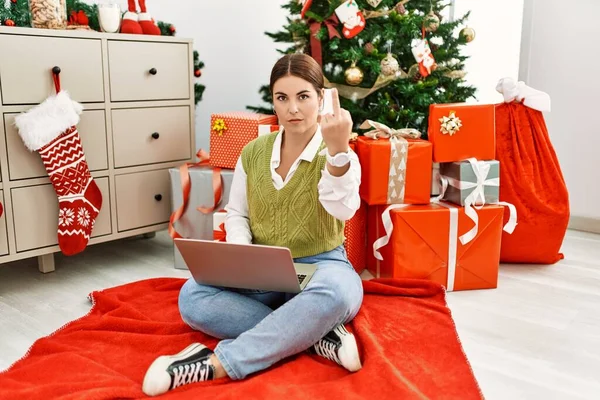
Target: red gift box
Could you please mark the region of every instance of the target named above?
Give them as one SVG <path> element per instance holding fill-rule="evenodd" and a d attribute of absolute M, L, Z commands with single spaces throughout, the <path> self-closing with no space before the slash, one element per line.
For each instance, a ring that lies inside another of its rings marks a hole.
<path fill-rule="evenodd" d="M 474 158 L 485 161 L 495 159 L 495 110 L 493 104 L 451 103 L 453 104 L 431 104 L 429 111 L 428 134 L 429 141 L 433 144 L 433 162 L 452 162 L 465 160 L 469 158 Z"/>
<path fill-rule="evenodd" d="M 278 120 L 277 116 L 242 111 L 238 112 L 234 112 L 211 114 L 210 149 L 210 166 L 217 167 L 234 169 L 244 147 L 250 142 L 255 139 L 261 134 L 266 134 L 278 130 Z"/>
<path fill-rule="evenodd" d="M 367 219 L 367 204 L 361 201 L 361 205 L 352 218 L 346 222 L 344 233 L 346 239 L 345 246 L 349 261 L 353 266 L 357 273 L 361 273 L 366 268 L 367 248 L 367 233 L 366 229 Z"/>
<path fill-rule="evenodd" d="M 393 139 L 374 139 L 362 136 L 357 139 L 356 147 L 361 166 L 361 179 L 360 192 L 361 198 L 370 205 L 401 204 L 426 204 L 430 203 L 432 160 L 432 146 L 430 142 L 418 139 L 391 138 Z"/>
<path fill-rule="evenodd" d="M 464 208 L 446 203 L 433 203 L 428 205 L 399 205 L 385 213 L 387 206 L 370 206 L 368 212 L 368 249 L 367 262 L 369 271 L 376 277 L 427 279 L 444 285 L 448 291 L 493 288 L 497 287 L 500 250 L 503 225 L 504 207 L 496 205 L 485 206 L 478 211 L 479 228 L 475 237 L 467 243 L 463 244 L 459 236 L 473 229 L 474 223 L 465 213 Z M 380 245 L 384 245 L 379 250 L 383 260 L 376 259 L 374 249 Z M 384 223 L 392 226 L 391 235 L 387 236 Z"/>

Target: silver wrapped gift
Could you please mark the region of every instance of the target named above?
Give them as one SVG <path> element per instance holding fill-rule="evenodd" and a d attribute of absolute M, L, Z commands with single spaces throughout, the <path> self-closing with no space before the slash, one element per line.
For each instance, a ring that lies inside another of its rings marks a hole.
<path fill-rule="evenodd" d="M 443 197 L 444 200 L 463 206 L 464 206 L 468 198 L 471 205 L 482 205 L 484 198 L 486 204 L 498 203 L 499 199 L 499 180 L 500 166 L 498 160 L 484 161 L 471 159 L 465 161 L 446 163 L 441 163 L 439 171 L 442 179 L 446 181 L 448 185 Z"/>
<path fill-rule="evenodd" d="M 222 185 L 222 197 L 220 203 L 213 212 L 205 214 L 197 209 L 199 207 L 214 207 L 213 172 L 211 167 L 205 166 L 189 168 L 190 185 L 191 185 L 188 205 L 184 213 L 179 220 L 175 222 L 174 227 L 176 231 L 184 238 L 190 238 L 212 240 L 213 236 L 213 214 L 223 209 L 228 202 L 234 171 L 226 169 L 221 169 Z M 171 183 L 171 196 L 172 202 L 171 206 L 172 212 L 176 210 L 183 204 L 183 196 L 180 176 L 180 172 L 178 168 L 173 168 L 169 170 Z M 188 269 L 177 249 L 174 245 L 174 265 L 176 269 Z"/>

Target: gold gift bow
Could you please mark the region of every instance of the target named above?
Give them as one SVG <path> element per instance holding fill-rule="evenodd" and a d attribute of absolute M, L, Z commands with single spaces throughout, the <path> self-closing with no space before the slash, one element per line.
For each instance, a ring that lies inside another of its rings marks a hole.
<path fill-rule="evenodd" d="M 404 138 L 417 139 L 421 137 L 421 134 L 418 130 L 411 128 L 394 129 L 389 127 L 384 124 L 375 121 L 369 120 L 365 120 L 359 127 L 362 129 L 367 129 L 370 127 L 374 129 L 366 133 L 363 135 L 371 139 L 376 140 L 379 138 Z"/>

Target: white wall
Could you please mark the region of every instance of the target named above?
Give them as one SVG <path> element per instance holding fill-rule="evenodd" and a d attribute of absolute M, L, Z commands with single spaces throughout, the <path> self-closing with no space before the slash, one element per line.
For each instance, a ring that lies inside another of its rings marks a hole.
<path fill-rule="evenodd" d="M 524 22 L 522 66 L 520 78 L 530 86 L 550 94 L 552 102 L 552 110 L 545 117 L 550 137 L 557 153 L 566 181 L 570 193 L 571 213 L 573 217 L 600 219 L 600 187 L 596 176 L 600 165 L 598 153 L 600 146 L 600 127 L 597 120 L 598 106 L 597 94 L 600 90 L 600 82 L 596 77 L 600 59 L 595 49 L 595 40 L 600 34 L 600 25 L 589 20 L 586 16 L 593 18 L 600 14 L 600 2 L 593 0 L 578 1 L 576 6 L 572 11 L 565 9 L 564 2 L 557 0 L 526 0 L 526 9 Z"/>
<path fill-rule="evenodd" d="M 466 24 L 476 30 L 476 37 L 474 41 L 463 47 L 465 55 L 470 56 L 465 65 L 467 73 L 466 81 L 477 88 L 476 101 L 486 103 L 496 103 L 502 101 L 502 97 L 494 90 L 499 79 L 506 76 L 517 78 L 519 69 L 521 30 L 523 14 L 523 0 L 482 1 L 478 0 L 455 0 L 454 16 L 458 19 L 468 11 L 472 11 Z"/>

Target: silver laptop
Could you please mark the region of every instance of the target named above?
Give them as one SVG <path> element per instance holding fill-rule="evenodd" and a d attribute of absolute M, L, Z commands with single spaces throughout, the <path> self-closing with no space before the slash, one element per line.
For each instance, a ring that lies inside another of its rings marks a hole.
<path fill-rule="evenodd" d="M 175 238 L 174 242 L 187 266 L 196 282 L 208 285 L 247 289 L 297 293 L 304 289 L 312 277 L 317 268 L 315 264 L 304 264 L 294 263 L 289 248 L 258 245 L 250 245 L 195 239 Z"/>

